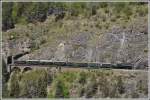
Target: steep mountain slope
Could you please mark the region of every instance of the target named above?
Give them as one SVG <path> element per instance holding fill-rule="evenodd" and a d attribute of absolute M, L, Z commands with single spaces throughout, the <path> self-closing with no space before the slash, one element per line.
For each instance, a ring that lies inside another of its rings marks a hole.
<path fill-rule="evenodd" d="M 47 59 L 53 61 L 89 62 L 116 63 L 126 63 L 133 64 L 134 69 L 135 68 L 147 69 L 148 65 L 148 10 L 147 3 L 131 3 L 127 2 L 103 3 L 53 3 L 16 3 L 7 3 L 3 4 L 3 49 L 3 57 L 17 54 L 22 52 L 29 51 L 29 53 L 17 60 L 37 59 L 41 60 Z M 81 98 L 89 98 L 93 97 L 98 98 L 148 98 L 148 77 L 147 70 L 128 70 L 120 69 L 122 70 L 106 69 L 93 69 L 63 68 L 59 71 L 56 67 L 52 68 L 34 66 L 38 68 L 28 68 L 23 71 L 18 68 L 14 69 L 11 73 L 7 73 L 7 66 L 3 58 L 3 78 L 2 82 L 3 86 L 3 97 L 10 98 L 60 98 Z"/>
<path fill-rule="evenodd" d="M 96 13 L 88 17 L 81 14 L 77 16 L 70 16 L 68 11 L 65 11 L 63 18 L 61 13 L 57 15 L 58 10 L 54 10 L 52 14 L 50 14 L 44 22 L 37 22 L 33 24 L 31 23 L 24 25 L 16 24 L 14 29 L 9 30 L 3 33 L 4 44 L 6 43 L 12 47 L 8 47 L 13 54 L 17 54 L 19 50 L 21 52 L 22 48 L 31 48 L 31 53 L 19 59 L 21 60 L 30 59 L 46 59 L 54 61 L 63 61 L 86 62 L 92 62 L 115 63 L 128 63 L 133 64 L 135 68 L 145 68 L 149 65 L 147 64 L 148 38 L 148 30 L 147 15 L 146 11 L 147 7 L 146 4 L 142 4 L 136 5 L 132 4 L 124 7 L 121 12 L 116 13 L 110 8 L 116 7 L 115 3 L 110 6 L 108 3 L 109 6 L 104 7 L 96 9 Z M 130 9 L 132 11 L 127 11 Z M 119 8 L 122 5 L 120 4 Z M 3 47 L 6 48 L 6 46 Z M 113 9 L 116 10 L 118 9 Z"/>

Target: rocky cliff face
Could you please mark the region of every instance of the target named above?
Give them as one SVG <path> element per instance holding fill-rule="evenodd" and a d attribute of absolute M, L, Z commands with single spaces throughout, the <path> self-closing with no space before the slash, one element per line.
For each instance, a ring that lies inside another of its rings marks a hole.
<path fill-rule="evenodd" d="M 128 63 L 133 64 L 135 68 L 146 68 L 148 65 L 148 59 L 147 55 L 148 53 L 148 29 L 147 16 L 146 9 L 147 9 L 146 5 L 131 5 L 133 6 L 128 6 L 124 9 L 131 9 L 131 13 L 123 9 L 121 12 L 116 13 L 110 9 L 111 5 L 105 8 L 101 8 L 97 9 L 95 14 L 88 17 L 84 15 L 80 14 L 77 16 L 73 16 L 69 15 L 66 11 L 64 16 L 57 20 L 59 14 L 57 10 L 51 11 L 55 14 L 49 14 L 44 22 L 40 22 L 32 23 L 24 25 L 15 25 L 15 28 L 3 33 L 3 42 L 4 46 L 3 49 L 7 48 L 5 46 L 5 42 L 8 42 L 10 51 L 13 55 L 17 53 L 24 49 L 27 50 L 30 48 L 31 50 L 30 54 L 26 55 L 18 60 L 37 59 L 43 59 L 55 61 L 60 61 L 83 62 L 91 62 L 114 63 Z M 114 4 L 114 9 L 116 6 Z M 63 14 L 61 12 L 60 16 Z M 140 11 L 139 6 L 141 9 Z"/>
<path fill-rule="evenodd" d="M 25 59 L 48 59 L 54 61 L 64 61 L 85 62 L 92 62 L 113 63 L 128 63 L 133 64 L 135 68 L 146 68 L 148 65 L 148 59 L 147 55 L 148 45 L 148 38 L 147 25 L 143 23 L 146 22 L 140 18 L 133 22 L 125 28 L 123 28 L 116 26 L 112 26 L 112 28 L 105 33 L 97 35 L 94 31 L 92 32 L 78 32 L 78 34 L 73 35 L 68 39 L 60 39 L 58 43 L 54 46 L 50 45 L 46 47 L 36 51 L 31 54 L 27 55 L 22 58 L 20 58 L 20 60 Z M 92 42 L 95 41 L 95 43 Z"/>

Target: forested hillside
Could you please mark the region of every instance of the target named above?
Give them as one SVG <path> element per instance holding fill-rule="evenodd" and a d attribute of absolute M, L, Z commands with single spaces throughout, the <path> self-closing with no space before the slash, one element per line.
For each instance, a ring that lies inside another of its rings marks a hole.
<path fill-rule="evenodd" d="M 89 17 L 95 15 L 96 15 L 97 9 L 102 8 L 103 8 L 106 13 L 112 13 L 117 17 L 121 16 L 121 12 L 122 13 L 126 16 L 123 16 L 128 19 L 134 12 L 130 9 L 132 9 L 132 6 L 137 6 L 137 13 L 141 16 L 143 16 L 147 14 L 147 9 L 144 7 L 140 8 L 139 9 L 137 5 L 143 5 L 146 3 L 123 3 L 125 2 L 120 3 L 116 2 L 118 3 L 83 3 L 85 2 L 77 3 L 79 2 L 73 3 L 46 3 L 42 2 L 38 3 L 38 2 L 33 3 L 27 2 L 21 3 L 18 2 L 14 3 L 3 3 L 3 14 L 2 12 L 3 18 L 3 30 L 6 30 L 10 28 L 14 28 L 15 24 L 19 23 L 22 24 L 26 24 L 32 22 L 40 21 L 41 22 L 45 21 L 48 15 L 54 14 L 59 15 L 60 13 L 62 18 L 66 15 L 62 15 L 68 13 L 71 15 L 69 16 L 77 16 L 82 15 L 85 17 Z M 115 19 L 114 17 L 112 20 Z M 111 12 L 110 10 L 111 8 Z"/>

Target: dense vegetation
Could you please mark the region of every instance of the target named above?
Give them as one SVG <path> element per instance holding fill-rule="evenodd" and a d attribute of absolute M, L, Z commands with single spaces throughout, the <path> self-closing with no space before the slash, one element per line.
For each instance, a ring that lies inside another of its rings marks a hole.
<path fill-rule="evenodd" d="M 111 97 L 115 98 L 122 97 L 146 97 L 146 96 L 148 92 L 146 82 L 147 84 L 147 79 L 142 78 L 143 74 L 145 76 L 144 72 L 135 72 L 129 73 L 122 71 L 118 72 L 110 70 L 95 70 L 87 71 L 89 70 L 68 71 L 64 71 L 60 72 L 49 69 L 47 70 L 41 69 L 39 70 L 34 70 L 27 72 L 23 73 L 16 70 L 16 71 L 12 73 L 8 83 L 5 91 L 7 90 L 7 92 L 3 93 L 3 96 L 6 97 L 16 98 L 20 97 L 31 98 L 46 98 L 44 97 L 53 98 L 67 98 L 72 97 L 70 98 L 79 97 L 84 97 L 89 98 L 94 97 L 98 98 L 99 97 Z M 129 85 L 133 87 L 128 88 Z"/>
<path fill-rule="evenodd" d="M 36 2 L 37 3 L 27 3 L 29 2 L 21 3 L 12 3 L 8 2 L 10 3 L 3 3 L 2 7 L 3 7 L 2 15 L 3 17 L 2 24 L 3 22 L 3 30 L 6 30 L 10 28 L 14 28 L 16 23 L 24 24 L 37 21 L 41 21 L 41 22 L 45 21 L 45 20 L 49 14 L 53 14 L 54 11 L 56 15 L 59 15 L 58 19 L 59 18 L 63 18 L 64 11 L 70 12 L 69 13 L 70 16 L 74 16 L 85 15 L 83 16 L 88 17 L 94 15 L 95 15 L 98 8 L 104 8 L 106 13 L 110 13 L 111 14 L 113 12 L 114 13 L 119 17 L 123 11 L 124 15 L 125 13 L 125 17 L 129 18 L 132 14 L 133 13 L 131 9 L 132 9 L 132 6 L 139 5 L 143 5 L 146 3 L 81 3 L 76 2 L 74 3 L 43 3 L 45 2 L 40 3 Z M 143 16 L 148 12 L 143 8 L 142 9 L 138 9 L 140 14 Z M 109 12 L 111 11 L 108 9 L 111 9 L 112 12 Z M 143 11 L 145 12 L 142 12 Z M 141 12 L 143 13 L 140 13 Z M 115 21 L 115 18 L 114 19 Z"/>

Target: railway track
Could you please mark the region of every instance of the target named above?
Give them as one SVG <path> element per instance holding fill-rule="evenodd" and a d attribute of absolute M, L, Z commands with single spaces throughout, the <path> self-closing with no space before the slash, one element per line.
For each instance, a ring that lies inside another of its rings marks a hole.
<path fill-rule="evenodd" d="M 110 69 L 108 68 L 115 69 L 133 69 L 133 65 L 131 64 L 119 63 L 119 64 L 103 63 L 98 63 L 94 62 L 90 63 L 86 62 L 88 63 L 74 62 L 61 62 L 59 61 L 55 62 L 48 60 L 31 60 L 21 61 L 15 60 L 11 66 L 16 66 L 20 67 L 25 66 L 34 67 L 38 66 L 43 67 L 57 67 L 72 68 L 87 68 L 91 69 L 89 68 L 95 69 L 106 68 Z"/>

